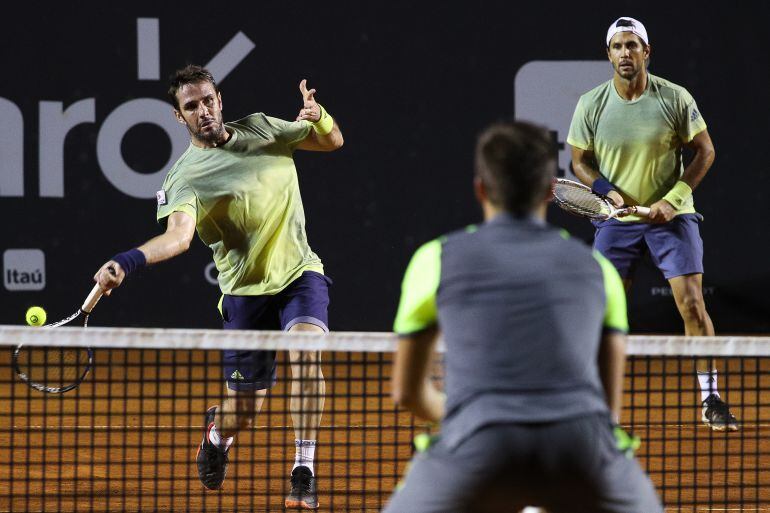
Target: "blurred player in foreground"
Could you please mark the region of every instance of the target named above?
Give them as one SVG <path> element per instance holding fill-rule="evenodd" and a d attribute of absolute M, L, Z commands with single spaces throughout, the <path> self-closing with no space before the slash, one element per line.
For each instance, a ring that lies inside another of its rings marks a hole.
<path fill-rule="evenodd" d="M 195 232 L 212 249 L 223 297 L 220 306 L 225 329 L 265 329 L 328 332 L 328 278 L 324 276 L 322 263 L 306 242 L 305 220 L 293 156 L 294 150 L 331 151 L 343 146 L 343 138 L 337 124 L 314 99 L 315 89 L 307 90 L 305 80 L 299 83 L 304 105 L 293 123 L 257 113 L 237 121 L 223 123 L 222 97 L 213 77 L 206 69 L 191 64 L 175 73 L 169 91 L 175 117 L 190 132 L 191 145 L 170 170 L 158 195 L 158 220 L 167 224 L 165 233 L 106 262 L 94 278 L 106 291 L 116 287 L 135 268 L 167 260 L 187 250 Z M 223 366 L 229 394 L 221 406 L 210 408 L 205 415 L 205 436 L 198 450 L 197 461 L 200 480 L 208 489 L 220 489 L 226 474 L 229 448 L 236 433 L 253 425 L 268 389 L 276 383 L 275 351 L 223 351 Z M 323 406 L 325 387 L 318 353 L 289 351 L 293 377 L 290 406 L 296 438 L 296 454 L 291 476 L 291 491 L 285 502 L 286 507 L 316 509 L 318 505 L 313 461 Z M 115 268 L 115 277 L 107 270 Z"/>
<path fill-rule="evenodd" d="M 545 508 L 552 513 L 654 513 L 663 511 L 653 486 L 634 458 L 619 445 L 625 433 L 616 425 L 621 408 L 627 322 L 623 285 L 613 266 L 597 253 L 544 221 L 556 164 L 555 152 L 546 129 L 523 122 L 493 125 L 480 135 L 476 148 L 474 188 L 486 222 L 432 241 L 418 249 L 407 268 L 394 329 L 400 336 L 392 377 L 393 400 L 418 416 L 442 424 L 439 440 L 414 458 L 404 482 L 384 511 L 391 513 L 509 512 L 531 505 Z M 445 343 L 444 372 L 446 397 L 437 390 L 428 376 L 430 356 L 440 333 Z"/>
<path fill-rule="evenodd" d="M 572 147 L 572 163 L 575 174 L 582 182 L 620 206 L 624 204 L 648 206 L 651 211 L 649 220 L 633 216 L 597 222 L 594 247 L 614 264 L 629 290 L 635 265 L 646 250 L 669 283 L 677 306 L 684 323 L 686 336 L 714 336 L 714 327 L 706 309 L 702 289 L 703 263 L 703 244 L 698 230 L 702 217 L 695 211 L 692 193 L 711 167 L 715 153 L 705 122 L 689 92 L 682 87 L 650 74 L 647 70 L 651 49 L 646 29 L 638 20 L 622 16 L 610 26 L 606 35 L 607 55 L 615 71 L 611 79 L 581 96 L 573 116 L 567 141 Z M 720 396 L 717 387 L 717 372 L 712 362 L 705 360 L 698 363 L 698 380 L 701 391 L 702 421 L 715 430 L 738 430 L 738 422 Z M 695 152 L 692 161 L 684 169 L 682 158 L 683 145 Z"/>

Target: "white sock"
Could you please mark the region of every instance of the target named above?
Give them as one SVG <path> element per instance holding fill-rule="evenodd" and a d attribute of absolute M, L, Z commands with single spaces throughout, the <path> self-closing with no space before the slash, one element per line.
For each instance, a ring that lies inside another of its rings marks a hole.
<path fill-rule="evenodd" d="M 209 441 L 214 445 L 222 449 L 227 450 L 232 444 L 234 440 L 234 437 L 222 438 L 218 432 L 214 424 L 209 431 L 208 435 L 209 437 Z"/>
<path fill-rule="evenodd" d="M 697 376 L 701 391 L 701 401 L 705 401 L 708 396 L 712 394 L 719 396 L 717 384 L 717 370 L 715 369 L 710 371 L 698 371 Z"/>
<path fill-rule="evenodd" d="M 316 446 L 316 440 L 301 440 L 295 439 L 295 459 L 292 471 L 299 466 L 306 466 L 314 475 L 314 457 Z"/>

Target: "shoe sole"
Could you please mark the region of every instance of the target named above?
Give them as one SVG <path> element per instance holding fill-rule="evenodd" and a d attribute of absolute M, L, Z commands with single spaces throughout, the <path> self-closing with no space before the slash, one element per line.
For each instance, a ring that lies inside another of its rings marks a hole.
<path fill-rule="evenodd" d="M 201 481 L 200 481 L 200 477 L 199 475 L 199 480 L 204 487 L 207 490 L 213 491 L 217 491 L 222 489 L 224 484 L 224 479 L 221 485 L 220 486 L 215 488 L 211 488 L 206 485 Z M 202 442 L 198 447 L 196 453 L 196 462 L 202 448 Z"/>
<path fill-rule="evenodd" d="M 738 423 L 732 424 L 713 424 L 706 418 L 702 416 L 702 422 L 708 427 L 715 431 L 723 432 L 724 431 L 739 431 Z"/>
<path fill-rule="evenodd" d="M 712 429 L 714 431 L 724 432 L 725 431 L 732 431 L 730 432 L 738 431 L 739 429 L 737 425 L 719 425 L 707 423 L 705 424 Z"/>
<path fill-rule="evenodd" d="M 205 426 L 204 433 L 204 440 L 198 445 L 196 453 L 196 463 L 199 456 L 201 450 L 206 440 L 210 426 L 210 425 Z M 224 478 L 222 483 L 218 487 L 214 488 L 209 487 L 204 483 L 200 479 L 199 475 L 199 480 L 206 490 L 214 491 L 221 490 L 224 484 Z M 207 414 L 213 408 L 219 408 L 219 404 L 214 406 L 207 409 Z"/>
<path fill-rule="evenodd" d="M 317 504 L 314 506 L 310 505 L 305 501 L 299 500 L 301 501 L 295 501 L 287 499 L 285 501 L 285 508 L 301 509 L 305 509 L 314 510 L 319 508 L 319 505 Z"/>

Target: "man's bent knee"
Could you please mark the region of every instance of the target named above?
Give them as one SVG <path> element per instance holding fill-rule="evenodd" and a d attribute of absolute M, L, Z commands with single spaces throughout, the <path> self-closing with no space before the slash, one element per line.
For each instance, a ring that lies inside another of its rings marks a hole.
<path fill-rule="evenodd" d="M 688 297 L 681 300 L 680 311 L 685 321 L 695 323 L 699 325 L 705 326 L 707 321 L 707 315 L 705 305 L 705 303 L 701 297 Z"/>

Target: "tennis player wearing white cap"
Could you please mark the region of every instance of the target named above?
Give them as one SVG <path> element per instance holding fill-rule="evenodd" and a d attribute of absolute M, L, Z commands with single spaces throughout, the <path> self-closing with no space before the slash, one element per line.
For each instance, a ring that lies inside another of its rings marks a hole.
<path fill-rule="evenodd" d="M 699 233 L 699 225 L 703 219 L 695 210 L 692 192 L 706 175 L 714 159 L 715 151 L 704 120 L 693 98 L 686 89 L 649 73 L 650 42 L 646 28 L 636 19 L 622 16 L 611 24 L 606 35 L 607 55 L 615 71 L 611 79 L 581 96 L 574 113 L 567 140 L 572 147 L 572 164 L 575 175 L 584 183 L 609 198 L 617 205 L 644 205 L 651 209 L 649 220 L 634 216 L 596 223 L 594 247 L 613 263 L 629 289 L 634 268 L 646 251 L 669 282 L 678 309 L 683 319 L 686 336 L 714 336 L 714 326 L 706 310 L 702 289 L 703 265 L 703 243 Z M 717 387 L 717 372 L 712 361 L 698 361 L 698 380 L 701 391 L 702 421 L 714 430 L 738 430 L 738 422 L 720 396 Z M 685 168 L 682 156 L 683 146 L 694 152 L 690 162 Z"/>

